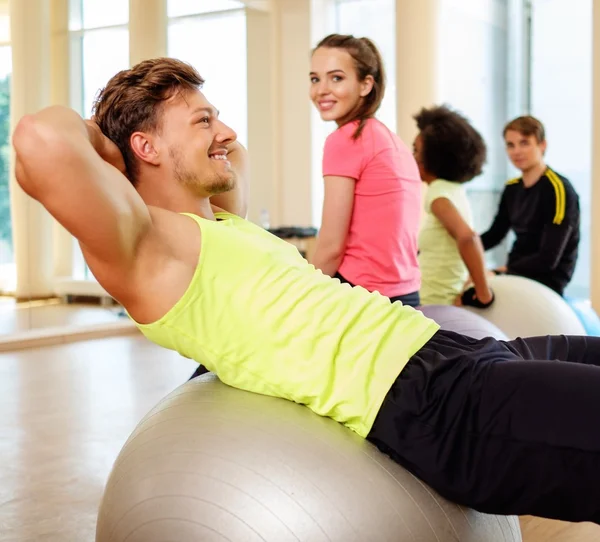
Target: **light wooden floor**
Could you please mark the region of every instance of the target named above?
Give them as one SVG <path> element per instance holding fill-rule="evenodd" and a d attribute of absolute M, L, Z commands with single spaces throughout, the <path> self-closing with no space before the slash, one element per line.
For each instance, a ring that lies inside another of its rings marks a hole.
<path fill-rule="evenodd" d="M 94 540 L 96 515 L 103 488 L 112 464 L 124 442 L 143 415 L 165 395 L 189 377 L 196 364 L 152 345 L 140 337 L 105 339 L 0 355 L 0 541 L 6 542 L 86 542 Z"/>
<path fill-rule="evenodd" d="M 553 521 L 527 516 L 520 519 L 523 538 L 524 542 L 600 542 L 600 527 L 591 523 L 572 524 L 563 522 Z"/>
<path fill-rule="evenodd" d="M 197 364 L 152 345 L 140 335 L 99 340 L 0 354 L 0 542 L 86 542 L 94 540 L 96 515 L 103 488 L 112 464 L 126 439 L 142 416 L 164 396 L 188 378 Z M 589 524 L 572 525 L 523 517 L 524 541 L 529 542 L 600 542 L 600 528 Z"/>

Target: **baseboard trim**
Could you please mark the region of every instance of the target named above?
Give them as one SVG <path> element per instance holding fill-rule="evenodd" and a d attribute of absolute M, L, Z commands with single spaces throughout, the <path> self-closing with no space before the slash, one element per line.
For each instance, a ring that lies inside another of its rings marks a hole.
<path fill-rule="evenodd" d="M 36 348 L 96 339 L 139 334 L 139 330 L 131 320 L 125 318 L 121 321 L 77 326 L 78 325 L 61 326 L 42 328 L 0 336 L 0 352 L 7 352 L 25 349 Z"/>

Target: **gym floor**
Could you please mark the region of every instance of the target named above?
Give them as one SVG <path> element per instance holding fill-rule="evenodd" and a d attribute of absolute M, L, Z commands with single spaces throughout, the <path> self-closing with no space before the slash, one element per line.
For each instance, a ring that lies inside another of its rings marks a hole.
<path fill-rule="evenodd" d="M 104 485 L 114 460 L 139 419 L 164 396 L 188 378 L 196 364 L 150 343 L 140 335 L 109 338 L 0 354 L 0 507 L 0 542 L 55 542 L 90 541 L 94 539 L 96 516 Z M 526 517 L 521 519 L 525 542 L 600 542 L 600 527 L 590 524 L 569 524 Z"/>

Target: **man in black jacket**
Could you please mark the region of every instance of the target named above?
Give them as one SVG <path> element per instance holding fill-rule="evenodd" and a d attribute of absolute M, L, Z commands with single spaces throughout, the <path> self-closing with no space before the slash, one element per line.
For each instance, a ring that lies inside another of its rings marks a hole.
<path fill-rule="evenodd" d="M 495 247 L 504 239 L 510 229 L 516 234 L 516 239 L 510 251 L 506 266 L 499 268 L 495 272 L 524 276 L 544 284 L 561 295 L 571 279 L 576 265 L 580 235 L 580 213 L 578 196 L 568 179 L 549 168 L 544 161 L 544 154 L 547 146 L 543 124 L 532 116 L 522 116 L 508 123 L 503 131 L 508 155 L 513 165 L 521 171 L 522 176 L 508 181 L 505 186 L 496 217 L 488 230 L 480 236 L 485 250 Z"/>

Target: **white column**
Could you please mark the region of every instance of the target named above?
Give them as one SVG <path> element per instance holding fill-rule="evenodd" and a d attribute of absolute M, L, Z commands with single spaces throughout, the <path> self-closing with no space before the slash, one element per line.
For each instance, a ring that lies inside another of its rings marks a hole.
<path fill-rule="evenodd" d="M 308 95 L 308 78 L 311 44 L 311 0 L 272 0 L 268 3 L 247 0 L 248 85 L 248 144 L 251 162 L 251 179 L 249 209 L 249 219 L 259 222 L 261 209 L 269 211 L 271 225 L 310 225 L 312 220 L 311 194 L 311 106 Z"/>
<path fill-rule="evenodd" d="M 600 313 L 600 5 L 596 0 L 593 4 L 593 87 L 592 91 L 593 101 L 592 126 L 592 173 L 591 206 L 591 268 L 590 281 L 592 306 L 596 312 Z"/>
<path fill-rule="evenodd" d="M 145 59 L 167 56 L 167 0 L 129 0 L 129 28 L 130 62 L 132 66 Z"/>
<path fill-rule="evenodd" d="M 417 131 L 413 116 L 421 108 L 436 104 L 439 97 L 438 75 L 439 37 L 438 27 L 440 7 L 440 0 L 396 0 L 396 43 L 397 47 L 396 60 L 397 124 L 397 132 L 406 144 L 411 145 Z"/>
<path fill-rule="evenodd" d="M 325 123 L 321 118 L 316 108 L 311 103 L 311 198 L 312 215 L 311 226 L 321 227 L 324 193 L 324 183 L 322 173 L 322 162 L 324 148 L 327 136 L 336 128 L 334 123 Z M 335 32 L 335 4 L 328 0 L 312 0 L 311 7 L 311 51 L 326 36 Z M 307 80 L 307 95 L 309 86 Z"/>
<path fill-rule="evenodd" d="M 71 106 L 70 97 L 70 53 L 68 28 L 69 20 L 69 0 L 51 0 L 51 17 L 50 21 L 51 29 L 50 58 L 51 84 L 51 103 L 56 105 Z M 71 277 L 73 269 L 73 256 L 74 240 L 67 230 L 60 225 L 57 221 L 53 221 L 53 277 Z"/>
<path fill-rule="evenodd" d="M 12 130 L 23 115 L 35 112 L 50 104 L 50 16 L 48 0 L 10 0 L 12 54 L 11 123 Z M 16 183 L 14 176 L 14 155 L 11 164 L 11 207 L 17 280 L 16 295 L 20 299 L 48 296 L 52 294 L 52 223 L 49 215 L 42 206 L 25 194 Z"/>
<path fill-rule="evenodd" d="M 311 175 L 311 105 L 308 94 L 309 88 L 308 75 L 310 68 L 311 32 L 311 0 L 287 0 L 283 2 L 275 2 L 278 28 L 277 64 L 274 69 L 278 86 L 278 96 L 276 110 L 277 119 L 276 144 L 274 158 L 279 160 L 278 180 L 281 192 L 280 197 L 281 206 L 280 219 L 282 224 L 298 226 L 310 225 L 312 220 Z"/>
<path fill-rule="evenodd" d="M 280 224 L 279 160 L 276 154 L 278 121 L 278 82 L 279 64 L 277 46 L 278 37 L 274 21 L 274 16 L 270 9 L 257 9 L 250 7 L 246 8 L 247 41 L 247 51 L 248 149 L 250 156 L 250 178 L 248 219 L 256 223 L 260 223 L 262 210 L 267 211 L 272 227 Z"/>

